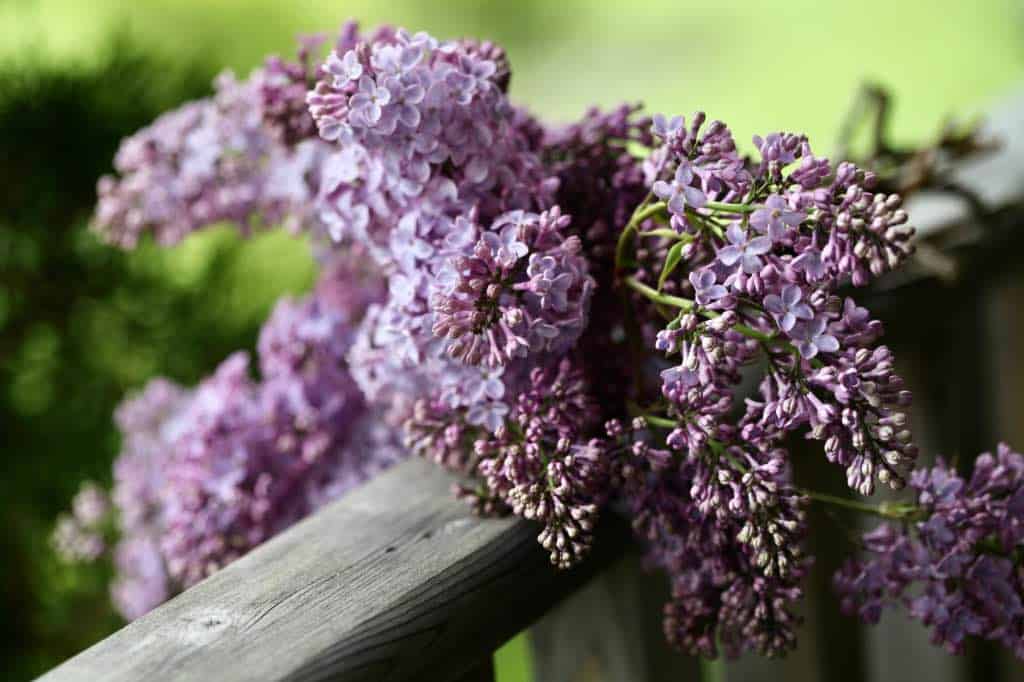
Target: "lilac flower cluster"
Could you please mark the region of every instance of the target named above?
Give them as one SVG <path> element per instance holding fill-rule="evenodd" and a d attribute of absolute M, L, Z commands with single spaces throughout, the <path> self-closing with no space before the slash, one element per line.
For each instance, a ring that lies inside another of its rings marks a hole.
<path fill-rule="evenodd" d="M 70 514 L 63 514 L 58 518 L 52 537 L 52 543 L 57 554 L 67 561 L 91 561 L 101 556 L 106 548 L 104 527 L 109 514 L 109 503 L 106 493 L 94 483 L 85 481 L 72 501 L 72 510 Z"/>
<path fill-rule="evenodd" d="M 98 201 L 94 226 L 106 239 L 124 248 L 133 248 L 147 231 L 162 245 L 173 245 L 195 231 L 219 222 L 233 222 L 247 233 L 260 226 L 283 224 L 292 230 L 311 229 L 316 225 L 312 202 L 317 193 L 324 146 L 312 138 L 298 142 L 279 133 L 264 118 L 283 118 L 290 128 L 301 127 L 279 93 L 283 67 L 272 62 L 263 70 L 256 70 L 247 81 L 239 81 L 228 71 L 215 80 L 216 93 L 210 98 L 193 102 L 166 114 L 122 143 L 113 164 L 120 177 L 105 176 L 98 183 Z"/>
<path fill-rule="evenodd" d="M 111 589 L 116 606 L 127 619 L 138 617 L 178 591 L 193 584 L 405 455 L 393 430 L 383 428 L 371 415 L 344 361 L 365 308 L 383 294 L 380 280 L 365 269 L 365 255 L 357 251 L 328 263 L 314 294 L 302 301 L 281 300 L 261 332 L 258 347 L 262 381 L 250 378 L 248 357 L 240 352 L 227 359 L 213 375 L 190 391 L 158 378 L 118 409 L 117 420 L 124 437 L 123 450 L 115 465 L 115 486 L 112 495 L 120 538 L 112 554 L 118 575 Z M 64 522 L 60 523 L 55 540 L 73 558 L 95 558 L 102 550 L 86 553 L 81 542 L 67 542 Z M 74 523 L 87 530 L 86 519 L 99 516 L 82 492 L 76 500 Z"/>
<path fill-rule="evenodd" d="M 1024 658 L 1024 587 L 1018 554 L 1024 543 L 1024 456 L 1001 444 L 994 455 L 986 452 L 975 460 L 973 473 L 967 480 L 941 460 L 933 467 L 916 470 L 909 481 L 918 504 L 905 512 L 906 524 L 883 523 L 863 536 L 864 556 L 851 559 L 834 578 L 844 612 L 876 624 L 884 608 L 904 606 L 911 616 L 932 628 L 932 640 L 952 653 L 962 653 L 969 635 L 1001 642 L 1019 658 Z"/>
<path fill-rule="evenodd" d="M 795 628 L 801 621 L 792 608 L 802 595 L 801 581 L 810 563 L 799 550 L 805 527 L 802 497 L 795 493 L 789 481 L 785 451 L 777 447 L 758 450 L 741 443 L 714 446 L 712 459 L 696 456 L 679 461 L 644 418 L 636 418 L 627 426 L 616 420 L 607 421 L 604 447 L 622 495 L 629 504 L 635 532 L 647 549 L 647 562 L 666 571 L 672 579 L 672 600 L 665 606 L 665 637 L 674 645 L 693 654 L 714 658 L 722 651 L 732 657 L 747 649 L 769 656 L 783 655 L 796 645 Z"/>
<path fill-rule="evenodd" d="M 403 453 L 393 441 L 401 428 L 408 448 L 473 479 L 457 492 L 482 514 L 512 513 L 539 523 L 539 542 L 562 569 L 587 555 L 601 510 L 611 504 L 629 515 L 649 563 L 669 574 L 673 597 L 665 609 L 666 639 L 694 655 L 784 654 L 795 646 L 798 603 L 810 560 L 802 551 L 806 506 L 815 496 L 794 486 L 785 439 L 795 433 L 822 442 L 825 456 L 842 468 L 853 493 L 869 495 L 878 483 L 917 490 L 919 503 L 898 512 L 913 528 L 883 527 L 864 540 L 879 557 L 851 564 L 839 578 L 845 607 L 875 620 L 883 601 L 903 601 L 957 651 L 965 634 L 985 635 L 1019 649 L 1016 480 L 1020 455 L 983 456 L 969 484 L 942 468 L 907 476 L 917 456 L 905 416 L 910 397 L 881 338 L 883 325 L 843 292 L 898 268 L 910 254 L 912 231 L 899 196 L 877 191 L 874 174 L 814 155 L 805 136 L 778 132 L 753 138 L 754 158 L 741 155 L 729 127 L 720 121 L 642 116 L 636 106 L 588 111 L 573 125 L 548 129 L 508 100 L 509 62 L 499 46 L 465 40 L 449 42 L 387 26 L 365 35 L 348 23 L 322 63 L 315 62 L 318 39 L 305 41 L 296 62 L 271 58 L 244 83 L 223 79 L 214 98 L 184 106 L 126 142 L 116 161 L 123 178 L 103 180 L 97 223 L 114 242 L 131 247 L 145 230 L 169 244 L 213 221 L 282 223 L 313 233 L 325 274 L 311 299 L 280 304 L 259 339 L 261 382 L 250 380 L 245 356 L 235 356 L 192 392 L 157 383 L 130 408 L 115 497 L 124 534 L 118 553 L 122 609 L 136 614 L 229 561 Z M 978 592 L 981 581 L 999 586 L 1000 605 Z M 748 396 L 740 384 L 752 376 L 758 387 Z M 923 597 L 909 597 L 913 584 L 924 584 Z"/>
<path fill-rule="evenodd" d="M 905 473 L 917 454 L 904 427 L 910 397 L 894 370 L 890 351 L 875 345 L 882 327 L 851 299 L 841 300 L 835 293 L 845 283 L 861 284 L 899 264 L 909 254 L 907 218 L 898 197 L 871 193 L 873 178 L 845 162 L 834 167 L 828 161 L 814 156 L 804 137 L 778 133 L 754 140 L 762 156 L 758 164 L 738 157 L 729 129 L 717 121 L 705 126 L 700 113 L 688 129 L 682 119 L 655 118 L 654 129 L 664 142 L 647 163 L 654 195 L 664 199 L 663 210 L 675 235 L 659 238 L 672 242 L 689 277 L 660 279 L 694 298 L 677 302 L 680 312 L 658 336 L 657 348 L 679 363 L 662 373 L 662 392 L 683 422 L 669 440 L 692 453 L 702 448 L 731 407 L 732 388 L 739 379 L 738 368 L 763 352 L 769 363 L 759 399 L 751 399 L 742 422 L 744 438 L 754 440 L 807 426 L 811 437 L 824 441 L 827 456 L 845 468 L 851 488 L 870 495 L 877 480 L 898 488 L 905 484 Z M 642 268 L 631 282 L 637 290 L 656 273 Z M 638 226 L 641 230 L 658 219 L 657 213 Z"/>

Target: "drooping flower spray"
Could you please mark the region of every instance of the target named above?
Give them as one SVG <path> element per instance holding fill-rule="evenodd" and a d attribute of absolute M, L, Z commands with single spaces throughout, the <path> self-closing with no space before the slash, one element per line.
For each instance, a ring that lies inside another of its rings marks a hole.
<path fill-rule="evenodd" d="M 899 195 L 881 190 L 874 172 L 816 155 L 804 135 L 776 132 L 752 138 L 752 156 L 742 155 L 727 125 L 704 117 L 647 117 L 635 106 L 590 111 L 569 127 L 548 127 L 509 101 L 510 65 L 502 48 L 484 41 L 443 41 L 387 26 L 367 35 L 347 24 L 321 64 L 314 56 L 320 41 L 305 40 L 296 62 L 273 58 L 244 81 L 222 76 L 214 96 L 166 115 L 125 143 L 115 162 L 120 176 L 101 180 L 97 228 L 113 242 L 131 248 L 145 233 L 168 245 L 214 221 L 232 220 L 245 230 L 278 224 L 309 234 L 324 269 L 318 289 L 302 302 L 282 301 L 268 322 L 258 347 L 260 379 L 250 377 L 245 356 L 234 356 L 194 390 L 157 381 L 118 413 L 126 444 L 116 470 L 118 605 L 131 618 L 206 576 L 382 467 L 413 451 L 471 479 L 456 492 L 482 514 L 514 514 L 538 523 L 538 540 L 559 569 L 571 568 L 588 554 L 601 515 L 611 507 L 630 516 L 638 543 L 673 586 L 664 621 L 667 641 L 685 652 L 711 658 L 750 650 L 776 657 L 796 647 L 797 605 L 810 560 L 802 550 L 809 504 L 841 504 L 887 518 L 836 578 L 842 609 L 874 622 L 885 605 L 904 604 L 952 651 L 961 651 L 966 636 L 994 638 L 1024 656 L 1021 457 L 1006 448 L 980 458 L 966 482 L 944 466 L 920 469 L 906 415 L 910 400 L 878 322 L 849 293 L 904 264 L 912 252 L 913 231 Z M 793 433 L 816 441 L 855 495 L 870 495 L 878 484 L 915 493 L 906 503 L 881 507 L 798 488 L 785 442 Z M 55 537 L 65 554 L 89 557 L 105 551 L 95 522 L 108 514 L 101 494 L 84 491 Z"/>

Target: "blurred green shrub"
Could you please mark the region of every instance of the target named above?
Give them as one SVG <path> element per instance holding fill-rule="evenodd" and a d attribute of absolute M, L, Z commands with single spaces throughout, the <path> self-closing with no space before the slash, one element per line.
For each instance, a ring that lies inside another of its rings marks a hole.
<path fill-rule="evenodd" d="M 107 246 L 86 229 L 98 177 L 109 170 L 120 139 L 148 123 L 162 111 L 207 92 L 214 72 L 202 67 L 163 63 L 120 39 L 104 58 L 89 66 L 57 67 L 35 62 L 0 63 L 0 288 L 0 493 L 4 533 L 0 534 L 0 582 L 4 587 L 0 611 L 0 657 L 4 662 L 3 679 L 22 679 L 40 673 L 121 625 L 109 606 L 104 567 L 68 567 L 57 562 L 47 543 L 56 514 L 65 508 L 83 478 L 107 483 L 119 442 L 110 415 L 124 393 L 160 373 L 190 384 L 208 372 L 231 351 L 252 346 L 259 325 L 281 292 L 307 288 L 313 275 L 306 245 L 279 234 L 263 235 L 243 250 L 236 235 L 227 229 L 210 231 L 168 252 L 146 244 L 129 254 Z"/>

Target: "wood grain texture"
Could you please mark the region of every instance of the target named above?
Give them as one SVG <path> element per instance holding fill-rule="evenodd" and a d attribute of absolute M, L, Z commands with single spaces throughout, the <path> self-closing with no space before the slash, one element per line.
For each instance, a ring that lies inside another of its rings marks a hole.
<path fill-rule="evenodd" d="M 146 681 L 335 680 L 455 680 L 480 670 L 480 661 L 620 554 L 629 537 L 625 524 L 612 519 L 604 524 L 595 554 L 574 571 L 555 571 L 535 540 L 539 527 L 519 519 L 478 519 L 450 493 L 453 479 L 435 464 L 416 459 L 402 463 L 45 675 L 45 682 Z"/>

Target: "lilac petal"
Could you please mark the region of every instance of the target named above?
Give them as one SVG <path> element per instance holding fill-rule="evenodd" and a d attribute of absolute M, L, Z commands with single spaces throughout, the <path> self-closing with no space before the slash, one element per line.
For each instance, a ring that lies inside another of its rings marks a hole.
<path fill-rule="evenodd" d="M 664 200 L 670 198 L 673 194 L 673 188 L 667 181 L 656 181 L 653 186 L 653 191 L 655 195 Z"/>
<path fill-rule="evenodd" d="M 417 126 L 421 119 L 421 115 L 419 109 L 409 104 L 403 104 L 399 109 L 398 116 L 402 123 L 408 127 L 413 128 Z"/>
<path fill-rule="evenodd" d="M 687 204 L 696 208 L 702 208 L 706 203 L 707 199 L 705 194 L 698 188 L 690 186 L 686 186 L 683 190 Z"/>
<path fill-rule="evenodd" d="M 781 317 L 777 319 L 780 329 L 785 332 L 789 331 L 796 325 L 796 318 L 793 313 L 786 311 Z"/>
<path fill-rule="evenodd" d="M 747 245 L 746 250 L 748 254 L 756 256 L 768 253 L 772 248 L 772 240 L 768 237 L 762 236 L 752 239 Z"/>
<path fill-rule="evenodd" d="M 683 162 L 677 169 L 675 175 L 675 183 L 678 185 L 686 185 L 693 181 L 693 172 L 689 165 Z"/>
<path fill-rule="evenodd" d="M 709 302 L 717 300 L 726 296 L 728 292 L 724 286 L 719 284 L 715 284 L 703 290 L 704 298 Z"/>
<path fill-rule="evenodd" d="M 787 235 L 786 227 L 782 222 L 775 220 L 769 224 L 767 232 L 768 237 L 771 241 L 776 242 L 784 240 Z"/>
<path fill-rule="evenodd" d="M 814 358 L 817 354 L 819 349 L 815 344 L 806 341 L 799 344 L 798 349 L 802 357 L 809 360 Z"/>
<path fill-rule="evenodd" d="M 786 211 L 782 213 L 781 220 L 786 224 L 792 227 L 796 227 L 802 223 L 805 217 L 803 213 L 796 211 Z"/>
<path fill-rule="evenodd" d="M 793 306 L 801 299 L 802 295 L 800 288 L 790 283 L 783 288 L 781 298 L 786 307 L 789 308 Z"/>
<path fill-rule="evenodd" d="M 672 196 L 668 203 L 668 208 L 670 212 L 677 215 L 681 215 L 685 214 L 686 205 L 687 205 L 685 198 L 684 193 L 680 192 Z"/>
<path fill-rule="evenodd" d="M 732 245 L 721 248 L 718 252 L 718 260 L 727 266 L 731 266 L 737 263 L 743 255 L 743 252 L 741 248 L 735 245 Z"/>
<path fill-rule="evenodd" d="M 818 349 L 824 352 L 836 352 L 840 346 L 838 340 L 833 336 L 826 333 L 815 338 L 814 342 Z"/>
<path fill-rule="evenodd" d="M 763 233 L 767 232 L 769 225 L 769 217 L 768 212 L 763 209 L 759 209 L 750 215 L 749 224 L 758 232 Z"/>
<path fill-rule="evenodd" d="M 770 294 L 764 298 L 764 306 L 767 311 L 775 315 L 783 315 L 786 311 L 786 307 L 784 303 L 784 299 L 774 294 Z"/>
<path fill-rule="evenodd" d="M 690 283 L 697 289 L 705 289 L 715 283 L 716 278 L 715 274 L 709 270 L 705 269 L 698 272 L 691 272 L 689 276 Z"/>
<path fill-rule="evenodd" d="M 758 256 L 747 253 L 743 255 L 742 262 L 743 271 L 749 274 L 753 274 L 759 271 L 762 266 L 762 261 Z"/>
<path fill-rule="evenodd" d="M 745 243 L 746 239 L 746 233 L 739 224 L 734 222 L 726 229 L 726 236 L 729 242 L 734 245 L 741 245 Z"/>
<path fill-rule="evenodd" d="M 669 386 L 678 383 L 686 387 L 693 386 L 697 384 L 699 380 L 695 372 L 680 366 L 667 369 L 661 372 L 661 376 L 665 385 Z"/>
<path fill-rule="evenodd" d="M 798 303 L 790 307 L 790 311 L 799 319 L 808 320 L 812 319 L 814 315 L 813 309 L 806 303 Z"/>

